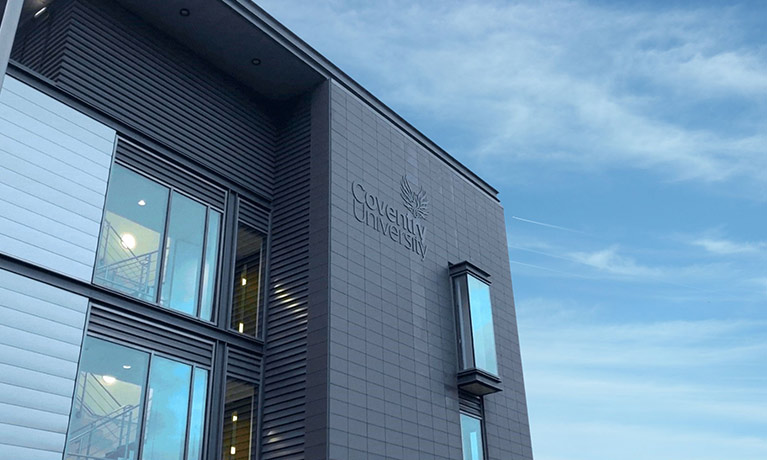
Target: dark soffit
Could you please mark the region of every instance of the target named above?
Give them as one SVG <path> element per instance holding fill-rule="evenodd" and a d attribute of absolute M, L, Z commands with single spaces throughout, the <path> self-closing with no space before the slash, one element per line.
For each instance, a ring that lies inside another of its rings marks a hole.
<path fill-rule="evenodd" d="M 135 0 L 115 0 L 121 5 L 190 48 L 214 65 L 268 99 L 284 100 L 307 92 L 325 79 L 332 79 L 363 100 L 379 113 L 496 201 L 498 191 L 414 127 L 309 45 L 250 0 L 171 0 L 157 1 Z M 26 0 L 23 18 L 35 12 L 38 3 L 52 0 Z M 182 16 L 179 11 L 183 8 L 189 10 L 189 16 Z M 254 57 L 262 62 L 257 67 L 251 63 Z M 3 9 L 7 0 L 0 0 Z"/>
<path fill-rule="evenodd" d="M 325 76 L 308 66 L 300 59 L 223 2 L 207 0 L 169 0 L 157 1 L 135 0 L 116 0 L 119 4 L 188 47 L 212 64 L 249 87 L 255 92 L 266 99 L 285 100 L 307 92 L 325 80 Z M 188 17 L 181 14 L 181 9 L 188 11 Z M 254 59 L 258 59 L 259 65 L 252 64 Z"/>

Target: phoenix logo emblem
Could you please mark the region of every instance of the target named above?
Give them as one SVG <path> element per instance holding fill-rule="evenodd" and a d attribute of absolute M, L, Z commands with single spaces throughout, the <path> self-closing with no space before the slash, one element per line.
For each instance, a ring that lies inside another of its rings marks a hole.
<path fill-rule="evenodd" d="M 412 214 L 414 218 L 419 218 L 426 219 L 428 216 L 428 205 L 429 203 L 426 192 L 422 189 L 424 188 L 420 186 L 418 192 L 415 192 L 413 188 L 405 176 L 403 176 L 401 182 L 401 196 L 404 202 L 405 208 Z"/>

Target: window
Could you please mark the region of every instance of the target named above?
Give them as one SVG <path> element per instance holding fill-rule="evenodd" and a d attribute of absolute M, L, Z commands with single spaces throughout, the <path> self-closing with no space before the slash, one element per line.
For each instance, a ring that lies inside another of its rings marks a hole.
<path fill-rule="evenodd" d="M 467 262 L 451 266 L 451 272 L 456 312 L 460 361 L 459 386 L 474 394 L 481 395 L 501 390 L 496 384 L 500 383 L 494 334 L 494 327 L 488 274 Z"/>
<path fill-rule="evenodd" d="M 263 236 L 253 228 L 239 221 L 238 225 L 232 306 L 232 311 L 230 327 L 239 332 L 254 337 L 259 337 L 259 321 L 261 297 L 261 287 L 263 252 Z"/>
<path fill-rule="evenodd" d="M 231 460 L 249 460 L 253 458 L 254 446 L 253 432 L 255 427 L 257 387 L 253 384 L 229 377 L 226 386 L 223 431 L 223 448 L 222 459 Z"/>
<path fill-rule="evenodd" d="M 111 172 L 93 282 L 140 299 L 207 320 L 212 320 L 213 304 L 222 216 L 220 212 L 188 197 L 171 188 L 153 181 L 119 164 L 115 164 Z"/>
<path fill-rule="evenodd" d="M 469 415 L 461 413 L 460 418 L 463 460 L 484 460 L 483 444 L 484 445 L 481 422 L 479 418 Z"/>
<path fill-rule="evenodd" d="M 199 460 L 201 456 L 208 381 L 207 370 L 156 355 L 86 336 L 78 373 L 64 460 L 86 460 L 103 458 L 133 460 Z"/>

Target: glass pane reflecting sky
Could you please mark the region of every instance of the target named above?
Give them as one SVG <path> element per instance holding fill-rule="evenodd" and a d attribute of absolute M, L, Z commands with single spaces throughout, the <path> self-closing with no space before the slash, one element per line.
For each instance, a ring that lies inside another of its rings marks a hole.
<path fill-rule="evenodd" d="M 65 460 L 80 460 L 82 455 L 90 455 L 96 458 L 104 458 L 107 454 L 117 452 L 126 458 L 133 458 L 137 444 L 149 357 L 147 353 L 86 336 L 76 384 L 74 403 L 72 407 Z"/>
<path fill-rule="evenodd" d="M 166 218 L 168 189 L 116 163 L 111 172 L 106 203 L 106 210 L 99 244 L 94 281 L 98 283 L 148 301 L 156 301 L 159 253 Z"/>
<path fill-rule="evenodd" d="M 476 367 L 498 376 L 497 360 L 493 324 L 492 310 L 489 286 L 469 274 L 468 282 L 474 350 L 475 362 Z"/>
<path fill-rule="evenodd" d="M 462 443 L 463 460 L 483 460 L 483 445 L 481 427 L 481 423 L 479 419 L 462 413 L 460 416 Z"/>
<path fill-rule="evenodd" d="M 196 316 L 199 284 L 202 261 L 202 250 L 205 227 L 206 207 L 201 204 L 173 191 L 168 229 L 165 267 L 162 288 L 161 302 L 164 306 Z"/>
<path fill-rule="evenodd" d="M 183 460 L 191 378 L 191 367 L 187 365 L 164 358 L 155 356 L 152 361 L 149 384 L 149 400 L 147 408 L 147 416 L 142 454 L 142 460 Z"/>
<path fill-rule="evenodd" d="M 211 320 L 217 270 L 217 264 L 218 248 L 221 219 L 221 214 L 213 210 L 209 210 L 208 231 L 206 242 L 206 253 L 204 265 L 203 283 L 202 287 L 203 291 L 200 312 L 200 318 L 207 320 Z"/>
<path fill-rule="evenodd" d="M 188 456 L 187 460 L 199 460 L 201 456 L 204 428 L 204 419 L 206 404 L 207 385 L 208 373 L 205 369 L 196 368 L 194 371 L 192 405 L 190 419 L 189 437 L 188 446 Z"/>

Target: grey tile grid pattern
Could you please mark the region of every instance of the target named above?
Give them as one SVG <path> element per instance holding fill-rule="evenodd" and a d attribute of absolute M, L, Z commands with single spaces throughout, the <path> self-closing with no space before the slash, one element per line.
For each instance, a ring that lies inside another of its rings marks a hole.
<path fill-rule="evenodd" d="M 492 274 L 492 294 L 499 365 L 504 391 L 485 397 L 486 428 L 489 460 L 532 459 L 531 447 L 507 249 L 503 210 L 500 205 L 337 84 L 331 89 L 331 194 L 330 405 L 330 459 L 456 459 L 461 455 L 458 397 L 456 385 L 457 355 L 454 318 L 447 263 L 468 260 Z M 394 207 L 404 210 L 400 196 L 400 179 L 404 175 L 428 192 L 430 214 L 425 222 L 428 251 L 424 259 L 355 219 L 352 213 L 352 184 L 354 180 Z"/>

